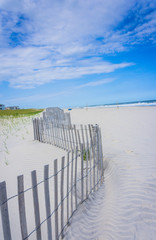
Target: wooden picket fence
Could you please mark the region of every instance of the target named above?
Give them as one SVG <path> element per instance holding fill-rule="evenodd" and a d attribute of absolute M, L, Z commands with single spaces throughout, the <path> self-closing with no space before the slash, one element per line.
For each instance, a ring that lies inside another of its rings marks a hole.
<path fill-rule="evenodd" d="M 22 240 L 28 239 L 47 240 L 45 239 L 52 240 L 63 239 L 67 228 L 71 221 L 71 218 L 80 205 L 88 198 L 90 194 L 97 190 L 103 182 L 104 174 L 102 154 L 102 149 L 98 140 L 93 145 L 93 141 L 88 141 L 86 145 L 82 144 L 67 152 L 67 157 L 62 157 L 60 170 L 58 170 L 58 159 L 54 160 L 53 175 L 49 175 L 50 169 L 49 165 L 44 166 L 44 179 L 38 183 L 37 178 L 37 171 L 31 171 L 31 177 L 32 185 L 26 189 L 24 187 L 24 176 L 22 175 L 17 177 L 17 187 L 18 191 L 14 196 L 7 198 L 7 187 L 5 181 L 0 183 L 0 200 L 1 218 L 3 233 L 0 232 L 0 239 L 9 240 L 15 239 Z M 10 222 L 9 210 L 8 206 L 13 199 L 18 202 L 18 211 L 15 216 L 11 216 L 11 220 Z M 29 206 L 25 199 L 25 193 L 32 192 L 33 209 L 30 216 L 26 213 Z M 14 231 L 16 218 L 19 214 L 20 232 L 20 237 L 15 235 Z M 35 228 L 30 230 L 27 226 L 29 221 L 31 221 L 33 213 L 35 220 Z M 41 209 L 42 211 L 45 207 L 46 217 L 41 221 Z M 39 192 L 39 186 L 43 185 L 43 192 Z M 42 205 L 38 204 L 42 201 L 39 201 L 44 195 L 44 199 Z M 44 225 L 46 225 L 46 230 L 45 232 Z M 40 122 L 35 120 L 37 124 Z M 77 169 L 79 165 L 81 169 Z"/>

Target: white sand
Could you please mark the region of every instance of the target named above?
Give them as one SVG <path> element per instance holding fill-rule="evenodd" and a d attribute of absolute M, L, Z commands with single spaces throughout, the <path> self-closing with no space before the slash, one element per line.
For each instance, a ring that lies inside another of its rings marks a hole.
<path fill-rule="evenodd" d="M 98 192 L 91 197 L 89 201 L 82 205 L 73 218 L 71 226 L 68 230 L 66 239 L 82 239 L 127 240 L 131 240 L 135 239 L 140 240 L 155 240 L 156 232 L 156 137 L 156 107 L 124 107 L 120 108 L 104 108 L 74 109 L 71 111 L 72 123 L 79 124 L 99 124 L 102 130 L 103 147 L 105 159 L 105 183 Z M 0 138 L 1 149 L 0 156 L 0 182 L 6 180 L 8 187 L 8 197 L 16 193 L 16 175 L 24 174 L 27 185 L 30 186 L 30 171 L 37 170 L 38 181 L 43 178 L 43 166 L 46 164 L 53 166 L 53 160 L 56 158 L 60 159 L 66 153 L 62 150 L 49 145 L 33 141 L 33 134 L 31 120 L 17 124 L 18 127 L 14 127 L 14 130 L 8 130 L 2 134 L 2 126 L 0 126 L 1 135 Z M 12 231 L 13 239 L 20 239 L 18 222 L 16 222 Z M 0 239 L 3 240 L 1 224 L 0 222 Z M 29 223 L 29 230 L 33 229 L 33 224 Z M 7 148 L 2 144 L 6 142 Z M 46 234 L 42 238 L 46 240 Z M 33 235 L 31 239 L 36 239 Z M 45 218 L 43 213 L 42 219 Z M 14 221 L 13 217 L 10 221 Z"/>
<path fill-rule="evenodd" d="M 84 239 L 89 240 L 93 239 L 104 240 L 152 240 L 156 239 L 156 120 L 156 107 L 124 107 L 120 108 L 98 108 L 85 110 L 77 109 L 71 111 L 73 121 L 78 123 L 80 121 L 83 123 L 96 123 L 100 125 L 102 130 L 104 155 L 105 155 L 105 180 L 104 184 L 99 191 L 90 198 L 73 217 L 72 223 L 66 235 L 66 239 Z"/>

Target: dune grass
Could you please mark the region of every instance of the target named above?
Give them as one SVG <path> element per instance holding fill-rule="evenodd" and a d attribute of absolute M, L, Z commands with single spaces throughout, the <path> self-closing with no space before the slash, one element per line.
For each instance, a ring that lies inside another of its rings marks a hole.
<path fill-rule="evenodd" d="M 36 114 L 40 113 L 45 109 L 18 109 L 16 110 L 0 110 L 0 118 L 14 117 L 15 118 L 23 117 L 28 116 L 32 116 Z"/>
<path fill-rule="evenodd" d="M 29 125 L 32 124 L 32 117 L 35 115 L 39 116 L 40 114 L 44 109 L 19 109 L 17 110 L 0 110 L 0 157 L 4 163 L 7 165 L 9 164 L 9 160 L 10 149 L 8 144 L 9 140 L 12 136 L 15 136 L 18 140 L 19 138 L 23 140 L 25 139 L 25 138 L 29 133 Z"/>

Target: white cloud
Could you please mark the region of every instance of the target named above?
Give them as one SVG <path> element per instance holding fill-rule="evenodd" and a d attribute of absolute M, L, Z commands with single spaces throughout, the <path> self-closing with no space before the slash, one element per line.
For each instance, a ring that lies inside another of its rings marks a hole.
<path fill-rule="evenodd" d="M 93 87 L 106 84 L 107 83 L 109 83 L 115 80 L 115 78 L 106 78 L 101 80 L 85 83 L 87 84 L 83 84 L 79 86 L 77 86 L 77 88 L 92 87 Z"/>
<path fill-rule="evenodd" d="M 156 13 L 154 10 L 156 4 L 148 0 L 133 0 L 129 1 L 125 0 L 85 0 L 74 0 L 76 1 L 66 0 L 61 1 L 55 0 L 23 0 L 25 1 L 18 0 L 12 1 L 10 0 L 0 1 L 0 58 L 1 62 L 0 69 L 0 81 L 4 80 L 9 82 L 11 87 L 20 88 L 32 88 L 55 80 L 72 79 L 92 74 L 107 73 L 132 65 L 132 63 L 120 63 L 116 64 L 104 61 L 105 60 L 98 55 L 124 51 L 130 46 L 149 40 L 155 43 L 156 23 Z M 126 16 L 134 15 L 131 24 L 126 20 Z M 122 24 L 122 27 L 118 27 Z"/>

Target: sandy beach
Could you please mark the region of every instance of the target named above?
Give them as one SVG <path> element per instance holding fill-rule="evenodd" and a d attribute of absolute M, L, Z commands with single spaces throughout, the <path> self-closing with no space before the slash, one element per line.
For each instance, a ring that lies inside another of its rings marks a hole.
<path fill-rule="evenodd" d="M 93 239 L 104 240 L 148 240 L 154 240 L 156 235 L 156 205 L 155 201 L 156 197 L 156 125 L 155 121 L 156 117 L 156 107 L 151 107 L 122 107 L 102 108 L 104 107 L 91 108 L 73 109 L 70 111 L 71 115 L 71 120 L 73 124 L 99 124 L 102 134 L 105 172 L 104 175 L 105 179 L 104 183 L 98 192 L 94 193 L 79 209 L 74 215 L 70 226 L 67 230 L 65 240 L 72 240 L 84 239 L 89 240 Z M 0 182 L 6 181 L 8 188 L 8 197 L 13 195 L 17 190 L 15 186 L 17 185 L 16 180 L 17 175 L 24 174 L 28 186 L 30 182 L 30 173 L 33 169 L 37 170 L 39 179 L 43 178 L 43 166 L 47 164 L 53 164 L 54 159 L 60 159 L 66 152 L 51 145 L 38 142 L 33 140 L 33 131 L 31 119 L 27 119 L 25 122 L 19 121 L 11 131 L 5 124 L 5 128 L 0 121 L 0 129 L 1 133 L 0 140 L 1 147 L 0 158 Z M 20 239 L 18 226 L 13 233 L 14 239 Z M 0 239 L 3 239 L 1 220 L 0 222 Z M 45 240 L 47 236 L 42 236 Z M 13 209 L 10 213 L 14 214 Z"/>
<path fill-rule="evenodd" d="M 149 239 L 154 240 L 156 235 L 156 206 L 155 202 L 156 196 L 156 150 L 155 146 L 156 140 L 156 126 L 155 122 L 156 116 L 156 107 L 122 107 L 118 108 L 103 108 L 72 110 L 72 120 L 78 123 L 78 114 L 81 114 L 81 123 L 93 122 L 99 124 L 102 130 L 105 167 L 105 182 L 99 191 L 91 197 L 89 201 L 82 206 L 80 210 L 75 215 L 67 234 L 66 239 L 89 239 L 110 240 L 126 239 L 130 240 L 134 239 L 141 240 L 145 240 Z"/>

